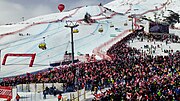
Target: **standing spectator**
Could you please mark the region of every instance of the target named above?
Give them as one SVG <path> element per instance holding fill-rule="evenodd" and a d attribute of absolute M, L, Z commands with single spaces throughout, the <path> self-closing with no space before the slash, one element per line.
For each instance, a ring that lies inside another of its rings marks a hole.
<path fill-rule="evenodd" d="M 7 98 L 7 101 L 11 101 L 11 99 L 9 95 Z"/>
<path fill-rule="evenodd" d="M 45 89 L 43 92 L 44 97 L 43 95 L 43 99 L 47 99 L 46 98 L 47 91 Z"/>
<path fill-rule="evenodd" d="M 61 101 L 62 97 L 61 92 L 58 96 L 58 101 Z"/>
<path fill-rule="evenodd" d="M 20 97 L 17 93 L 16 97 L 16 101 L 19 101 Z"/>

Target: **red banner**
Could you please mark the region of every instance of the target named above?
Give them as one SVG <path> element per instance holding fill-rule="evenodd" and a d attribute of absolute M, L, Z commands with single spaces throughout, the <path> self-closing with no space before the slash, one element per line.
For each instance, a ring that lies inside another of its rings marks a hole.
<path fill-rule="evenodd" d="M 12 100 L 12 87 L 6 86 L 0 86 L 0 98 L 5 98 L 6 100 L 9 96 Z"/>

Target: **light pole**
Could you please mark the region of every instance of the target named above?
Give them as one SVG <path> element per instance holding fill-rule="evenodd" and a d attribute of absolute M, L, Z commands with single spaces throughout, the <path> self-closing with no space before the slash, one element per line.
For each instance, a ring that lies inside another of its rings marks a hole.
<path fill-rule="evenodd" d="M 134 28 L 133 24 L 134 25 L 133 19 L 135 15 L 136 14 L 132 15 L 132 6 L 133 6 L 131 2 L 130 7 L 131 11 L 131 15 L 132 21 L 131 20 L 132 27 L 131 25 L 132 28 L 132 32 L 135 32 L 133 30 L 134 30 L 133 26 Z"/>
<path fill-rule="evenodd" d="M 71 56 L 72 54 L 72 63 L 74 63 L 74 48 L 73 35 L 73 28 L 80 26 L 76 23 L 78 22 L 74 23 L 71 21 L 67 21 L 65 27 L 67 27 L 71 28 L 71 41 L 72 51 Z"/>
<path fill-rule="evenodd" d="M 132 29 L 132 33 L 134 29 L 134 28 L 133 24 L 134 26 L 133 17 L 131 17 L 132 19 L 131 23 L 132 27 L 131 25 Z"/>
<path fill-rule="evenodd" d="M 134 28 L 134 22 L 133 21 L 134 15 L 131 15 L 127 17 L 130 18 L 131 18 L 131 29 L 133 32 Z"/>

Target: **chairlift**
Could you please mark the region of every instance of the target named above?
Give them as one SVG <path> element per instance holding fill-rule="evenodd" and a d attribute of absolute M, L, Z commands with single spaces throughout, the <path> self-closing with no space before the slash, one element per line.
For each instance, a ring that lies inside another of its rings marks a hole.
<path fill-rule="evenodd" d="M 80 31 L 78 29 L 74 29 L 73 32 L 74 33 L 78 33 Z"/>
<path fill-rule="evenodd" d="M 125 23 L 124 22 L 124 26 L 127 26 L 129 24 Z"/>
<path fill-rule="evenodd" d="M 121 29 L 120 28 L 116 28 L 114 29 L 118 32 L 121 32 Z"/>
<path fill-rule="evenodd" d="M 132 21 L 132 18 L 129 18 L 128 21 Z"/>
<path fill-rule="evenodd" d="M 101 34 L 103 32 L 103 28 L 99 28 L 98 32 L 99 31 Z"/>
<path fill-rule="evenodd" d="M 43 42 L 38 45 L 39 48 L 43 50 L 46 50 L 47 46 L 46 48 L 45 37 L 43 37 Z"/>
<path fill-rule="evenodd" d="M 46 48 L 46 43 L 40 43 L 39 46 L 40 49 L 45 50 Z"/>
<path fill-rule="evenodd" d="M 114 27 L 114 26 L 111 22 L 110 28 Z"/>

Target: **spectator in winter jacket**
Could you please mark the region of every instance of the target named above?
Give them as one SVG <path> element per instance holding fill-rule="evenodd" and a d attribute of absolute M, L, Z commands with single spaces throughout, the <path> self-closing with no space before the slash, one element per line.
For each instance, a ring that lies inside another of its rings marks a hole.
<path fill-rule="evenodd" d="M 58 96 L 58 101 L 61 101 L 62 97 L 61 92 Z"/>
<path fill-rule="evenodd" d="M 16 101 L 19 101 L 20 97 L 17 93 L 16 97 Z"/>
<path fill-rule="evenodd" d="M 45 89 L 43 92 L 44 97 L 43 95 L 43 99 L 46 99 L 47 91 Z"/>
<path fill-rule="evenodd" d="M 11 101 L 11 99 L 9 95 L 7 98 L 7 101 Z"/>

